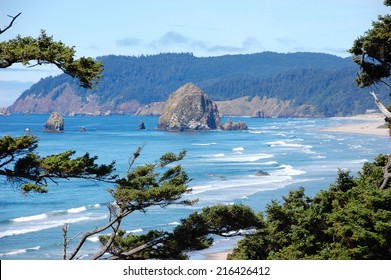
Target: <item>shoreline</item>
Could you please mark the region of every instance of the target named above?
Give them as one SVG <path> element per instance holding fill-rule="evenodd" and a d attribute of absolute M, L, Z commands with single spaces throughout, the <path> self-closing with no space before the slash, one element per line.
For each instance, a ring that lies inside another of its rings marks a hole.
<path fill-rule="evenodd" d="M 371 114 L 365 114 L 348 117 L 334 117 L 330 119 L 339 120 L 357 120 L 357 123 L 346 124 L 342 124 L 331 127 L 324 128 L 318 131 L 323 132 L 334 132 L 343 133 L 362 134 L 380 136 L 389 136 L 389 130 L 386 126 L 386 122 L 384 120 L 385 117 L 380 113 L 373 113 Z"/>
<path fill-rule="evenodd" d="M 206 260 L 227 260 L 227 258 L 228 254 L 232 253 L 233 248 L 229 250 L 227 250 L 219 252 L 214 252 L 203 254 L 206 258 Z"/>
<path fill-rule="evenodd" d="M 372 113 L 370 114 L 365 114 L 348 117 L 336 117 L 330 118 L 336 120 L 353 120 L 358 122 L 347 124 L 337 124 L 336 126 L 324 128 L 318 131 L 322 132 L 335 132 L 339 133 L 362 134 L 378 136 L 390 136 L 388 127 L 386 127 L 383 114 L 379 113 Z M 208 260 L 226 260 L 228 255 L 228 254 L 232 253 L 233 248 L 219 251 L 201 254 Z"/>

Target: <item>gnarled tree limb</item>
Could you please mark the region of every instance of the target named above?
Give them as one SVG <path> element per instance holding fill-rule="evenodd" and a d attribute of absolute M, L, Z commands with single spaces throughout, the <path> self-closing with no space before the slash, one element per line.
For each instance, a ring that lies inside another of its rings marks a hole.
<path fill-rule="evenodd" d="M 388 161 L 386 165 L 385 165 L 383 169 L 384 175 L 384 179 L 381 186 L 380 185 L 380 189 L 385 189 L 388 185 L 391 179 L 391 155 L 388 156 Z"/>
<path fill-rule="evenodd" d="M 387 109 L 381 102 L 375 93 L 375 92 L 371 91 L 373 92 L 370 92 L 370 93 L 374 98 L 377 105 L 379 109 L 387 118 L 391 118 L 391 112 L 387 110 Z"/>
<path fill-rule="evenodd" d="M 16 19 L 21 13 L 21 12 L 16 15 L 17 16 L 12 16 L 8 15 L 8 17 L 12 18 L 12 19 L 8 26 L 3 29 L 0 29 L 0 34 L 1 34 L 8 30 L 13 24 Z"/>

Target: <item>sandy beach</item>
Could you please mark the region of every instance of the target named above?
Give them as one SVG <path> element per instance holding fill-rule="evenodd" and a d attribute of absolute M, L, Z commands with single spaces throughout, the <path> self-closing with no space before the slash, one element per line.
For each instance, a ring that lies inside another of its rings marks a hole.
<path fill-rule="evenodd" d="M 231 250 L 225 250 L 227 251 L 217 252 L 209 253 L 205 254 L 207 260 L 226 260 L 228 255 L 229 254 L 233 251 Z"/>
<path fill-rule="evenodd" d="M 382 136 L 389 136 L 389 131 L 385 125 L 384 116 L 380 113 L 374 113 L 372 114 L 366 114 L 358 115 L 350 117 L 336 117 L 333 119 L 349 120 L 347 119 L 354 120 L 358 120 L 353 124 L 340 125 L 336 126 L 327 128 L 320 130 L 323 132 L 338 132 L 345 133 L 366 134 Z"/>

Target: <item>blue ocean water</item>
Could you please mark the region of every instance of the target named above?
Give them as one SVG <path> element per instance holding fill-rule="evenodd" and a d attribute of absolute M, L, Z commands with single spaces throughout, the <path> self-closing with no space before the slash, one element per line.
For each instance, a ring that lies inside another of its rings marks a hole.
<path fill-rule="evenodd" d="M 108 163 L 115 159 L 118 174 L 125 175 L 130 157 L 139 146 L 144 146 L 142 153 L 136 164 L 155 162 L 163 153 L 187 150 L 187 156 L 181 163 L 192 179 L 190 185 L 194 191 L 187 198 L 192 199 L 199 198 L 199 203 L 191 207 L 175 206 L 165 208 L 150 208 L 147 213 L 133 213 L 122 223 L 122 229 L 135 233 L 142 233 L 152 229 L 169 230 L 179 223 L 181 219 L 207 205 L 241 203 L 261 212 L 272 199 L 280 200 L 289 190 L 304 186 L 308 195 L 313 195 L 334 181 L 338 168 L 349 169 L 355 174 L 365 161 L 371 161 L 378 153 L 390 153 L 390 137 L 319 132 L 321 128 L 354 121 L 329 119 L 267 119 L 233 118 L 234 122 L 240 119 L 248 124 L 249 131 L 168 132 L 155 130 L 158 117 L 109 116 L 83 116 L 65 117 L 65 133 L 46 133 L 41 131 L 49 115 L 14 115 L 0 118 L 0 137 L 7 135 L 22 136 L 27 128 L 40 139 L 38 151 L 42 156 L 75 149 L 78 155 L 88 152 L 99 157 L 99 163 Z M 114 201 L 106 190 L 114 186 L 107 183 L 73 180 L 63 180 L 57 185 L 51 183 L 49 193 L 22 195 L 20 191 L 9 185 L 4 178 L 0 178 L 0 259 L 62 259 L 62 227 L 65 222 L 70 224 L 68 238 L 105 224 L 109 217 L 106 205 Z M 218 238 L 213 247 L 204 252 L 221 251 L 234 245 L 236 239 Z M 89 239 L 80 256 L 85 259 L 99 246 L 98 235 Z M 254 175 L 261 170 L 267 172 L 272 176 L 260 177 Z M 146 130 L 141 131 L 136 128 L 141 120 L 146 124 Z M 203 252 L 194 252 L 191 258 L 196 259 L 203 258 Z M 69 252 L 76 245 L 78 237 L 69 246 Z M 79 132 L 81 126 L 87 128 L 86 132 Z"/>

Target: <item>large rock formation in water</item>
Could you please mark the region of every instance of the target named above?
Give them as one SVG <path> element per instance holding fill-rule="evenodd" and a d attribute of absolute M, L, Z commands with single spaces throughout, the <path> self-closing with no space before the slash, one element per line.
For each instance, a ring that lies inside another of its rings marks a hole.
<path fill-rule="evenodd" d="M 44 127 L 44 131 L 49 132 L 62 132 L 64 129 L 64 120 L 62 116 L 57 112 L 53 112 L 50 116 L 48 120 L 45 124 Z"/>
<path fill-rule="evenodd" d="M 188 83 L 172 93 L 165 104 L 163 112 L 158 122 L 158 129 L 165 130 L 183 131 L 184 130 L 202 130 L 219 129 L 228 130 L 247 129 L 247 126 L 243 123 L 233 123 L 232 121 L 225 126 L 221 121 L 218 109 L 216 103 L 211 100 L 206 93 L 192 83 Z"/>
<path fill-rule="evenodd" d="M 171 94 L 165 105 L 163 112 L 158 122 L 158 129 L 167 130 L 175 130 L 179 131 L 188 130 L 203 130 L 216 129 L 220 128 L 222 124 L 220 120 L 219 113 L 216 104 L 210 100 L 207 94 L 193 84 L 189 83 L 177 89 L 178 90 Z"/>

